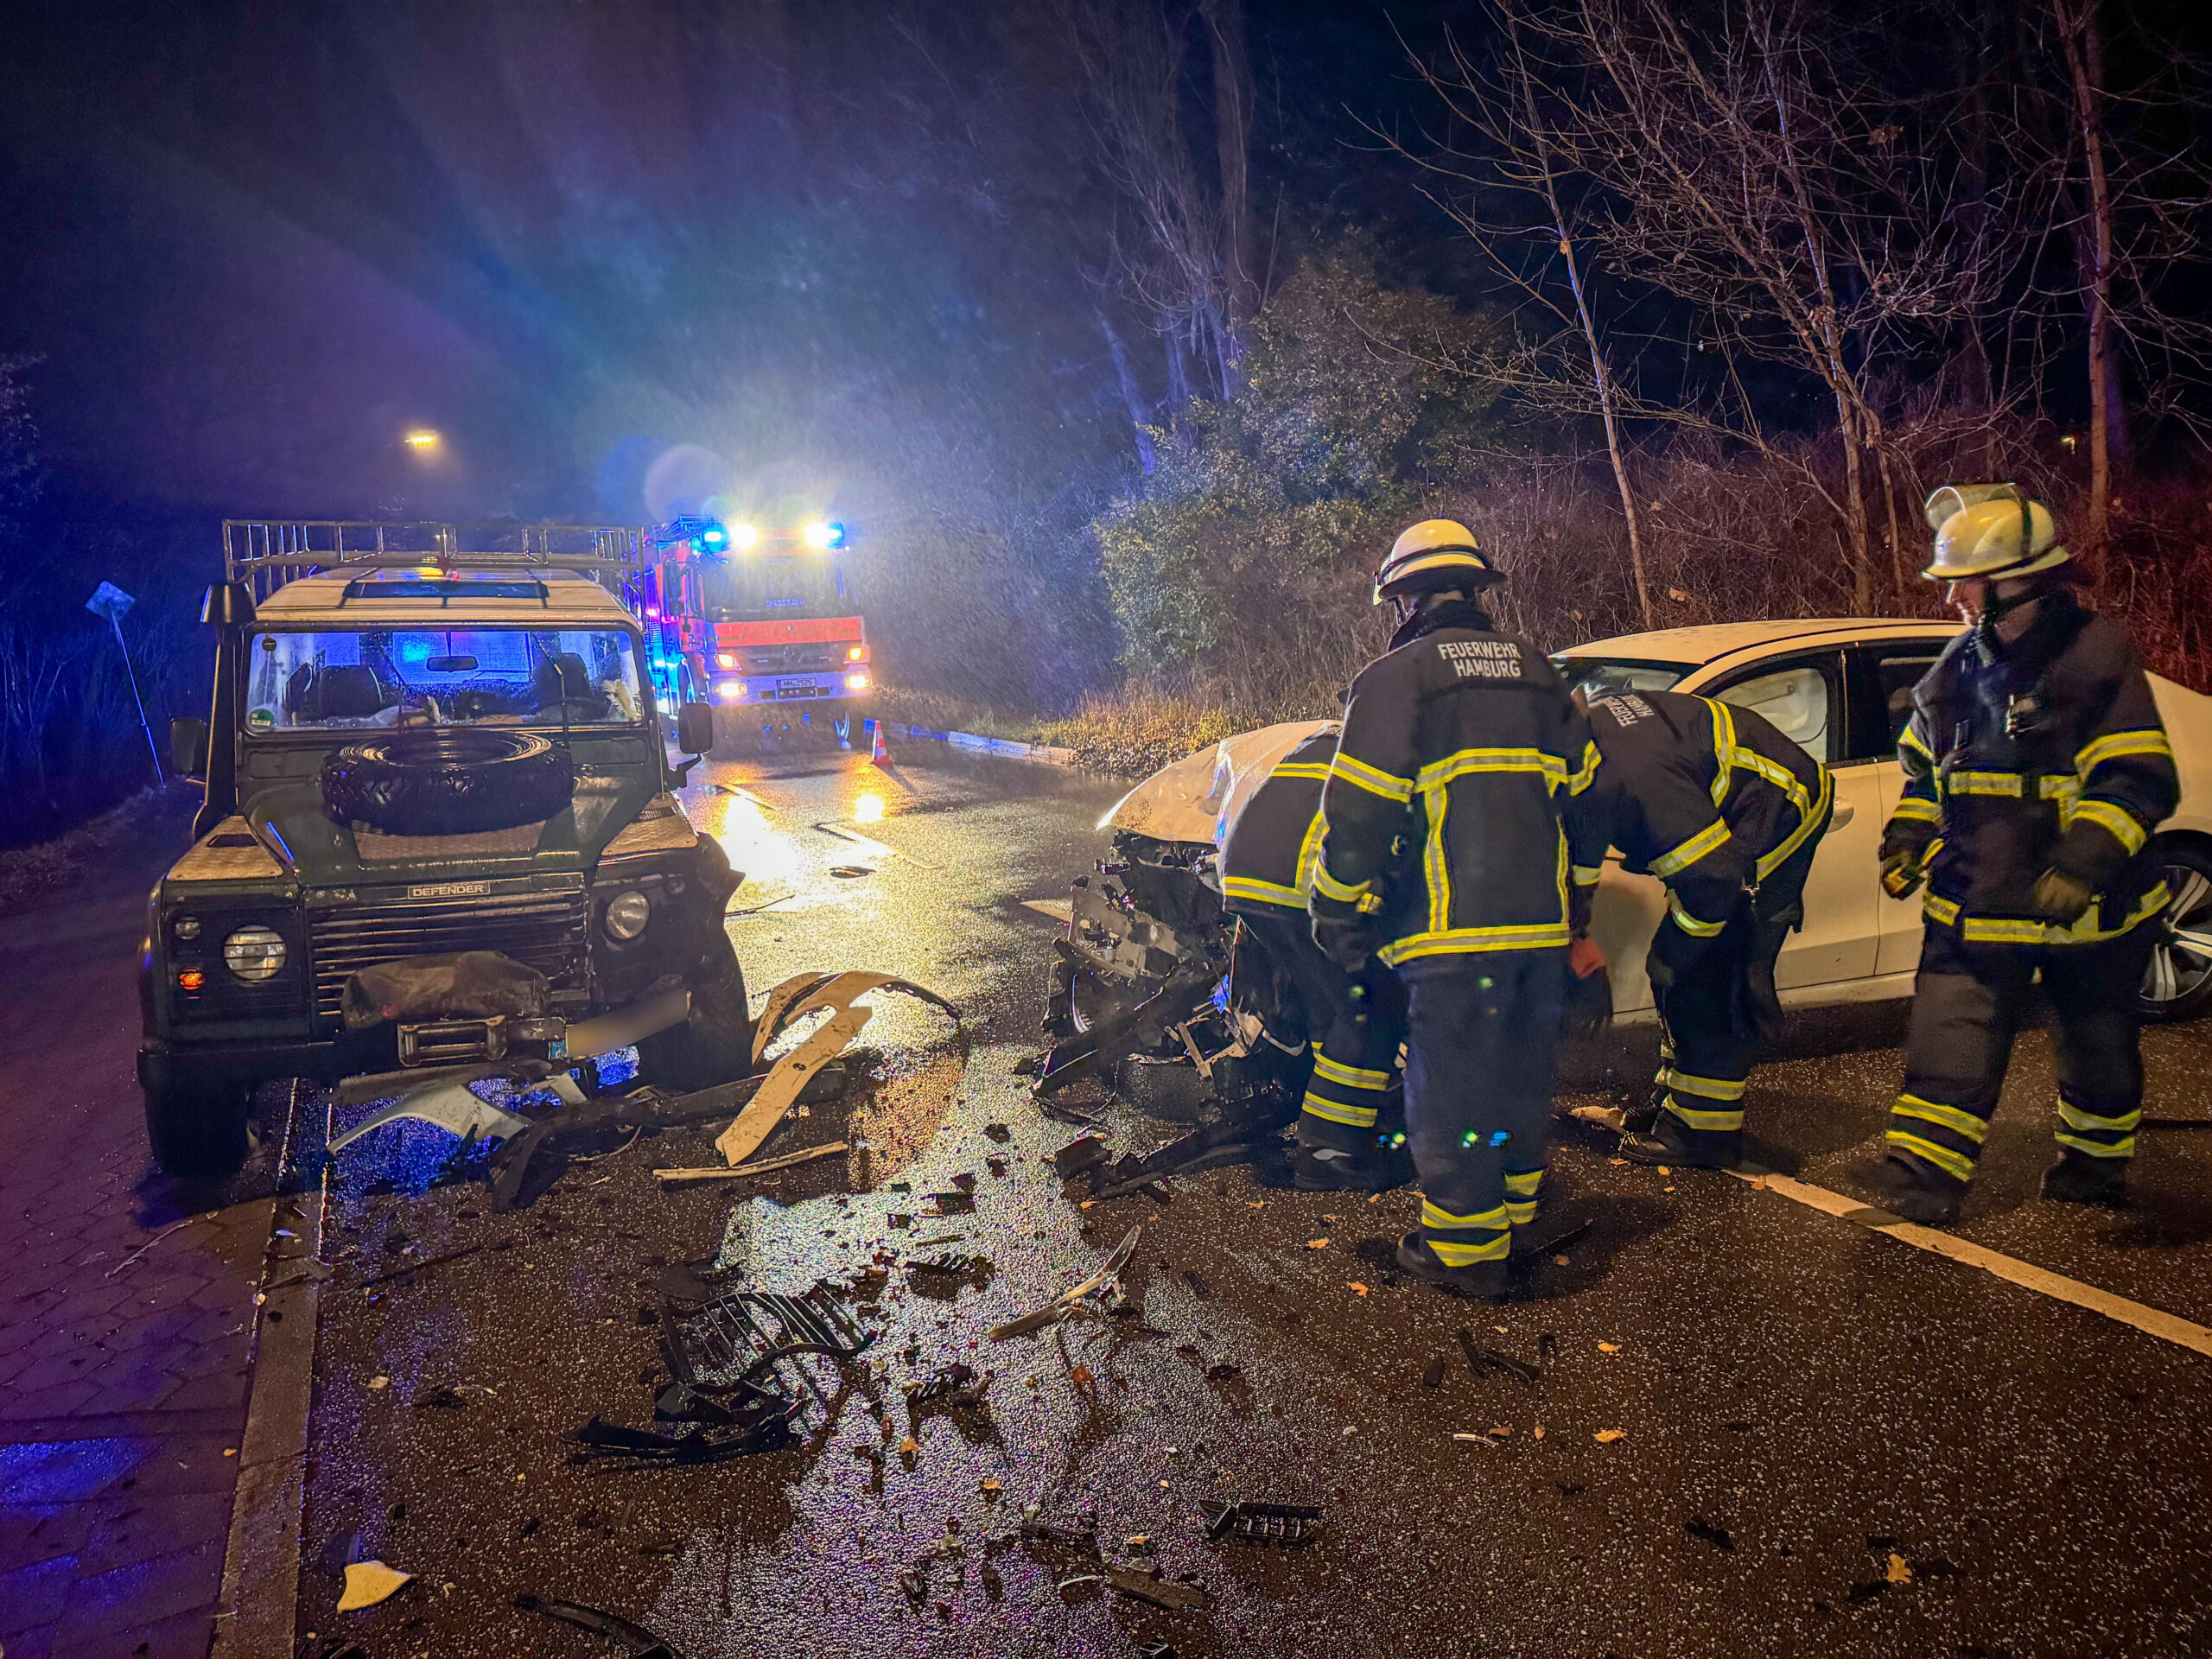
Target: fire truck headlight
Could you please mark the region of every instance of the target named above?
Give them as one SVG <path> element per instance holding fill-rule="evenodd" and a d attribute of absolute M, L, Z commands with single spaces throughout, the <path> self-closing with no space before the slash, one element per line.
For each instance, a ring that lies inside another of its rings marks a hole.
<path fill-rule="evenodd" d="M 739 659 L 735 653 L 724 652 L 717 654 L 717 664 L 723 669 L 736 669 L 739 665 Z"/>
<path fill-rule="evenodd" d="M 726 526 L 728 545 L 738 550 L 750 550 L 759 542 L 760 532 L 757 527 L 749 524 L 735 524 Z"/>
<path fill-rule="evenodd" d="M 859 662 L 866 660 L 868 653 L 865 645 L 856 645 L 848 648 L 847 656 L 849 662 Z"/>
<path fill-rule="evenodd" d="M 742 700 L 746 694 L 746 687 L 742 681 L 733 680 L 718 683 L 714 689 L 718 700 L 725 702 L 734 702 Z"/>
<path fill-rule="evenodd" d="M 844 528 L 841 524 L 817 521 L 804 525 L 802 533 L 803 538 L 808 546 L 817 550 L 833 550 L 842 546 L 844 539 Z"/>
<path fill-rule="evenodd" d="M 869 683 L 868 677 L 864 671 L 848 674 L 845 677 L 845 684 L 849 690 L 864 690 Z"/>

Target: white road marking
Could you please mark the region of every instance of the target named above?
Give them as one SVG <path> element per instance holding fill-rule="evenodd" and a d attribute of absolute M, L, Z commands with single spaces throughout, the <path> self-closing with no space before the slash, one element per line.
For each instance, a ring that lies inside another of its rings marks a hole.
<path fill-rule="evenodd" d="M 1072 920 L 1072 900 L 1062 899 L 1028 899 L 1021 901 L 1024 907 L 1028 908 L 1064 925 Z"/>
<path fill-rule="evenodd" d="M 2014 1285 L 2088 1310 L 2200 1354 L 2212 1356 L 2212 1329 L 1993 1250 L 1945 1232 L 1899 1219 L 1858 1200 L 1783 1175 L 1739 1168 L 1726 1172 L 1751 1185 L 1912 1246 L 1983 1270 Z"/>

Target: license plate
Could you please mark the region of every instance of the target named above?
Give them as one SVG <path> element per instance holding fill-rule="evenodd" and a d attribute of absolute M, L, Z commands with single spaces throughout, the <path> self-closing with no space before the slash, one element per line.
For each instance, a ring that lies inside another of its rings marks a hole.
<path fill-rule="evenodd" d="M 817 682 L 786 683 L 779 688 L 777 694 L 779 700 L 791 700 L 817 697 L 825 695 L 823 687 Z"/>

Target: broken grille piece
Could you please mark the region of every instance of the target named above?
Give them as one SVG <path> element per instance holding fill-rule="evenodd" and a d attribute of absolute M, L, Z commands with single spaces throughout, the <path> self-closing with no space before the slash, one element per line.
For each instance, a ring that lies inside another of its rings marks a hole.
<path fill-rule="evenodd" d="M 1211 1541 L 1231 1535 L 1251 1543 L 1291 1548 L 1310 1544 L 1319 1535 L 1321 1508 L 1244 1501 L 1231 1503 L 1205 1499 L 1199 1506 L 1206 1522 L 1205 1535 Z"/>

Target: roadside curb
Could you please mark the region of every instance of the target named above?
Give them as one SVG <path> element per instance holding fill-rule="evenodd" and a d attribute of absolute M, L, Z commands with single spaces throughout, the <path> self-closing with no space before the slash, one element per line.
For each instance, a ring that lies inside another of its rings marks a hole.
<path fill-rule="evenodd" d="M 933 730 L 887 719 L 881 722 L 887 732 L 906 737 L 939 741 L 963 749 L 1020 758 L 1071 767 L 1077 764 L 1074 749 L 1027 743 L 963 732 Z"/>
<path fill-rule="evenodd" d="M 256 1319 L 249 1398 L 211 1659 L 289 1659 L 293 1653 L 304 1492 L 305 1460 L 321 1287 L 318 1274 L 325 1209 L 325 1182 L 320 1179 L 306 1193 L 275 1198 Z M 280 1179 L 296 1154 L 313 1092 L 296 1082 L 277 1166 Z M 276 1230 L 289 1220 L 296 1237 L 282 1237 Z"/>

